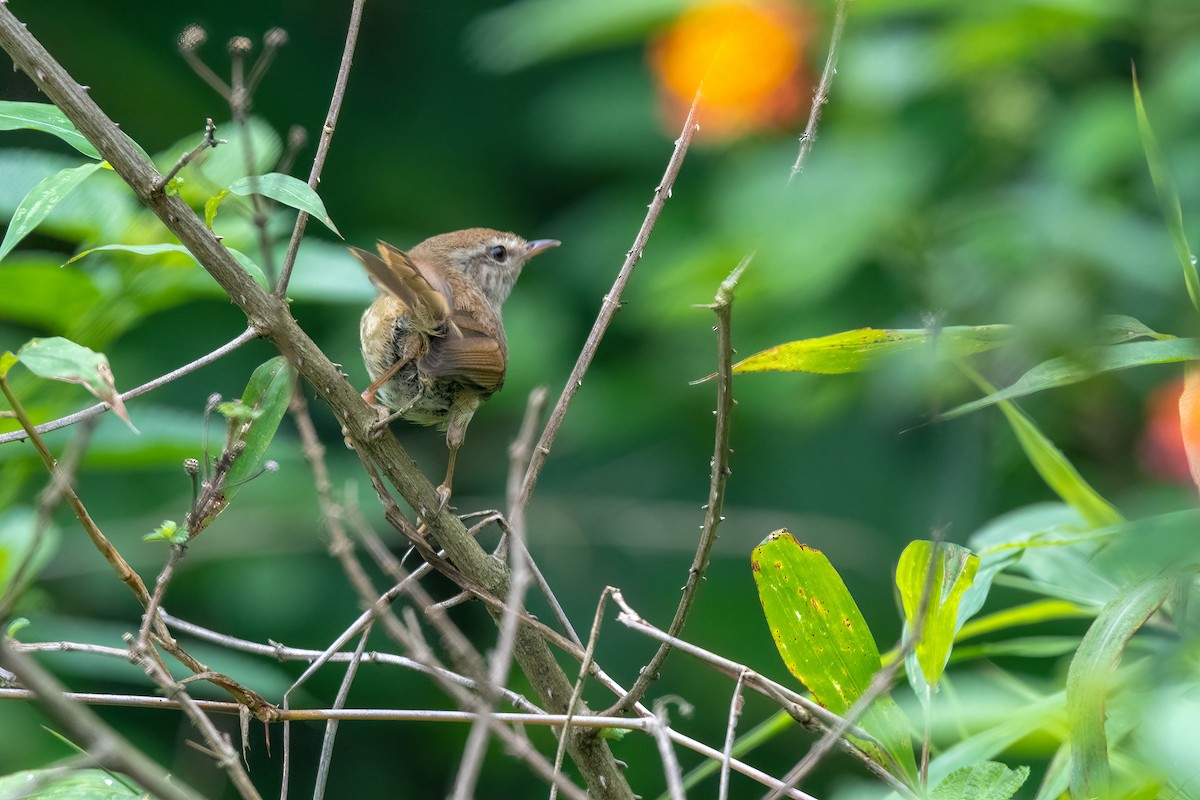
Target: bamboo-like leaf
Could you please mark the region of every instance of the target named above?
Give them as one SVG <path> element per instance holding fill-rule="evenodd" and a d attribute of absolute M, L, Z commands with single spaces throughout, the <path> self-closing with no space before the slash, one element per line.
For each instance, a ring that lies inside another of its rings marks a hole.
<path fill-rule="evenodd" d="M 122 400 L 115 387 L 114 377 L 106 356 L 62 337 L 31 339 L 16 353 L 19 360 L 32 372 L 40 377 L 71 383 L 80 384 L 99 399 L 109 404 L 115 414 L 119 417 L 136 433 Z"/>
<path fill-rule="evenodd" d="M 227 188 L 228 192 L 242 196 L 253 194 L 259 194 L 295 209 L 303 211 L 319 220 L 340 237 L 342 236 L 327 213 L 325 205 L 317 193 L 306 183 L 292 176 L 280 173 L 269 173 L 264 175 L 243 177 L 231 183 Z"/>
<path fill-rule="evenodd" d="M 1079 513 L 1092 527 L 1101 528 L 1122 524 L 1125 520 L 1116 509 L 1099 495 L 1083 478 L 1065 456 L 1040 430 L 1031 420 L 1010 401 L 1001 400 L 998 404 L 1016 435 L 1019 443 L 1037 472 L 1056 494 Z M 965 364 L 959 364 L 964 371 L 986 394 L 994 393 L 997 389 Z"/>
<path fill-rule="evenodd" d="M 824 374 L 838 374 L 862 371 L 875 365 L 879 359 L 928 347 L 948 358 L 960 358 L 993 349 L 1011 338 L 1012 327 L 1005 325 L 947 327 L 934 331 L 923 329 L 908 330 L 864 328 L 775 346 L 744 359 L 732 367 L 735 373 L 770 371 L 797 371 Z"/>
<path fill-rule="evenodd" d="M 994 405 L 1004 400 L 1011 400 L 1045 390 L 1078 383 L 1103 373 L 1146 365 L 1190 361 L 1200 359 L 1200 339 L 1172 339 L 1132 342 L 1093 348 L 1076 355 L 1053 358 L 1036 365 L 1009 386 L 979 399 L 958 406 L 943 413 L 939 419 L 948 420 Z"/>
<path fill-rule="evenodd" d="M 1043 599 L 1003 609 L 967 622 L 961 626 L 956 636 L 956 642 L 961 642 L 970 638 L 1011 628 L 1058 620 L 1091 617 L 1096 613 L 1077 604 L 1058 599 Z"/>
<path fill-rule="evenodd" d="M 185 255 L 194 260 L 195 256 L 182 244 L 163 243 L 152 245 L 139 245 L 111 244 L 88 249 L 77 254 L 67 261 L 64 266 L 77 261 L 95 252 L 104 251 L 113 251 L 126 252 L 139 255 L 156 255 L 166 253 L 177 253 Z M 233 257 L 262 288 L 269 288 L 265 275 L 256 263 L 243 253 L 233 248 L 226 248 Z"/>
<path fill-rule="evenodd" d="M 1001 763 L 988 761 L 983 763 L 959 769 L 949 775 L 934 788 L 930 795 L 931 800 L 1007 800 L 1015 794 L 1029 776 L 1030 770 L 1028 766 L 1023 766 L 1014 770 Z"/>
<path fill-rule="evenodd" d="M 1139 320 L 1131 316 L 1114 314 L 1104 316 L 1101 321 L 1100 329 L 1106 336 L 1107 343 L 1114 344 L 1135 340 L 1141 338 L 1164 340 L 1176 338 L 1171 335 L 1159 333 L 1151 329 Z"/>
<path fill-rule="evenodd" d="M 276 432 L 291 399 L 294 381 L 294 373 L 284 356 L 278 356 L 260 365 L 251 376 L 242 398 L 242 407 L 255 412 L 244 434 L 245 447 L 226 475 L 226 501 L 231 501 L 243 485 L 262 470 L 267 450 Z"/>
<path fill-rule="evenodd" d="M 914 683 L 914 688 L 924 703 L 929 701 L 930 690 L 935 691 L 949 657 L 959 624 L 958 619 L 959 606 L 964 593 L 972 583 L 980 564 L 980 559 L 965 548 L 951 543 L 940 543 L 936 547 L 932 541 L 918 540 L 910 543 L 901 554 L 896 571 L 896 582 L 903 608 L 907 630 L 911 632 L 919 630 L 919 638 L 906 664 L 910 682 L 916 680 L 918 671 L 924 680 L 924 686 Z M 933 562 L 929 596 L 923 620 L 918 622 L 926 580 L 931 568 Z"/>
<path fill-rule="evenodd" d="M 21 202 L 8 226 L 3 240 L 0 244 L 0 260 L 4 259 L 20 241 L 40 224 L 53 209 L 88 177 L 101 168 L 100 163 L 88 163 L 80 166 L 68 168 L 47 177 L 31 188 Z"/>
<path fill-rule="evenodd" d="M 1124 520 L 1120 513 L 1087 483 L 1061 451 L 1051 442 L 1029 418 L 1009 401 L 1001 401 L 1000 406 L 1027 456 L 1043 480 L 1069 505 L 1094 527 L 1101 528 L 1122 524 Z"/>
<path fill-rule="evenodd" d="M 1135 72 L 1133 76 L 1133 92 L 1138 126 L 1145 154 L 1167 229 L 1183 271 L 1189 296 L 1195 309 L 1200 310 L 1200 277 L 1197 273 L 1197 259 L 1191 250 L 1184 231 L 1182 212 L 1179 196 L 1164 155 L 1158 143 L 1146 113 Z"/>
<path fill-rule="evenodd" d="M 1072 746 L 1071 797 L 1108 797 L 1110 773 L 1105 730 L 1105 710 L 1109 677 L 1119 663 L 1129 639 L 1163 603 L 1170 593 L 1173 583 L 1169 576 L 1160 575 L 1125 587 L 1103 610 L 1089 629 L 1069 667 L 1066 691 Z"/>
<path fill-rule="evenodd" d="M 774 641 L 789 671 L 798 678 L 822 705 L 839 714 L 845 713 L 866 691 L 881 664 L 879 652 L 871 632 L 840 576 L 822 553 L 798 543 L 785 529 L 770 534 L 752 553 L 752 568 L 763 608 Z M 859 721 L 860 726 L 876 738 L 900 767 L 903 779 L 912 780 L 917 774 L 907 718 L 889 694 L 880 696 Z M 878 763 L 891 768 L 888 758 L 873 743 L 859 742 Z"/>
<path fill-rule="evenodd" d="M 49 133 L 64 141 L 83 154 L 95 159 L 101 159 L 99 152 L 75 127 L 57 107 L 51 104 L 28 102 L 4 101 L 0 103 L 0 130 L 33 129 Z"/>

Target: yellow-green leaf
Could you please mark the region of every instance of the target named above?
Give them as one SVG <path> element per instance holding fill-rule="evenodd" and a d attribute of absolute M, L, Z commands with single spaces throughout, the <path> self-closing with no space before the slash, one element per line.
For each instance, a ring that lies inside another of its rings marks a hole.
<path fill-rule="evenodd" d="M 932 330 L 920 329 L 912 330 L 864 328 L 775 346 L 744 359 L 732 367 L 735 373 L 770 371 L 797 371 L 824 374 L 838 374 L 862 371 L 875 365 L 879 359 L 923 348 L 936 348 L 938 353 L 948 358 L 966 357 L 996 347 L 1011 337 L 1012 327 L 1005 325 L 958 326 Z"/>
<path fill-rule="evenodd" d="M 865 620 L 836 570 L 822 553 L 797 542 L 785 529 L 770 534 L 752 553 L 752 569 L 769 628 L 785 664 L 824 707 L 843 715 L 867 690 L 881 663 L 878 648 Z M 913 779 L 916 770 L 907 717 L 891 697 L 885 694 L 877 698 L 858 723 L 875 738 L 900 767 L 902 779 Z M 892 769 L 891 761 L 875 744 L 858 742 L 878 763 Z"/>
<path fill-rule="evenodd" d="M 67 168 L 45 178 L 29 190 L 18 206 L 9 224 L 3 240 L 0 244 L 0 260 L 4 259 L 20 241 L 40 224 L 56 206 L 86 179 L 100 168 L 99 163 L 88 163 L 80 166 Z"/>
<path fill-rule="evenodd" d="M 972 583 L 980 563 L 979 558 L 962 546 L 942 542 L 935 547 L 932 541 L 918 540 L 910 543 L 902 553 L 897 566 L 896 578 L 908 632 L 919 631 L 919 637 L 906 666 L 911 683 L 916 680 L 918 670 L 924 679 L 924 685 L 913 684 L 922 700 L 928 702 L 931 691 L 935 691 L 950 654 L 958 625 L 959 605 L 964 593 Z M 918 622 L 923 593 L 932 568 L 932 577 L 924 618 Z"/>

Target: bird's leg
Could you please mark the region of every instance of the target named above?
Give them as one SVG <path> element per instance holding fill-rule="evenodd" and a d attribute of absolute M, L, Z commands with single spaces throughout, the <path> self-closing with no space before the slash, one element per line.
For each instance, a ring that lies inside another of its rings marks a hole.
<path fill-rule="evenodd" d="M 376 395 L 378 391 L 406 365 L 409 361 L 402 359 L 398 359 L 361 393 L 362 398 L 371 406 L 378 411 L 382 410 L 381 417 L 387 414 L 386 409 L 376 402 Z"/>
<path fill-rule="evenodd" d="M 377 436 L 393 421 L 402 417 L 412 409 L 421 398 L 419 393 L 399 409 L 389 414 L 385 406 L 379 405 L 373 406 L 380 411 L 380 417 L 371 427 L 371 432 Z"/>
<path fill-rule="evenodd" d="M 445 479 L 437 489 L 439 500 L 439 506 L 436 513 L 440 513 L 448 504 L 451 494 L 451 488 L 457 453 L 464 440 L 467 427 L 480 402 L 478 395 L 468 391 L 460 391 L 455 397 L 448 416 L 447 429 L 447 445 L 449 449 L 448 465 Z"/>

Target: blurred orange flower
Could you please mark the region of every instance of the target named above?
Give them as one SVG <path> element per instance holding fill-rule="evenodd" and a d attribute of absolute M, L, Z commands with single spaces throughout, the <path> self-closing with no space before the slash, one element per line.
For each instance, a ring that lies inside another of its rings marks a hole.
<path fill-rule="evenodd" d="M 1200 464 L 1200 405 L 1198 401 L 1198 373 L 1191 368 L 1185 371 L 1186 377 L 1161 386 L 1151 394 L 1146 407 L 1146 425 L 1141 438 L 1139 450 L 1140 460 L 1144 469 L 1155 477 L 1180 482 L 1196 482 Z"/>
<path fill-rule="evenodd" d="M 659 84 L 665 114 L 676 127 L 691 104 L 698 87 L 703 83 L 700 135 L 725 139 L 766 128 L 781 127 L 797 121 L 811 81 L 802 57 L 811 32 L 810 18 L 800 5 L 779 0 L 745 0 L 741 2 L 700 3 L 687 11 L 649 45 L 650 64 Z"/>

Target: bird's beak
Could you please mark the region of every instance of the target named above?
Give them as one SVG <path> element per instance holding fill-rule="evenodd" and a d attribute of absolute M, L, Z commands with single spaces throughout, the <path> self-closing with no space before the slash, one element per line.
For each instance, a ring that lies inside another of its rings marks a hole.
<path fill-rule="evenodd" d="M 561 242 L 557 240 L 549 239 L 542 239 L 528 242 L 527 245 L 526 259 L 549 249 L 559 246 Z"/>

